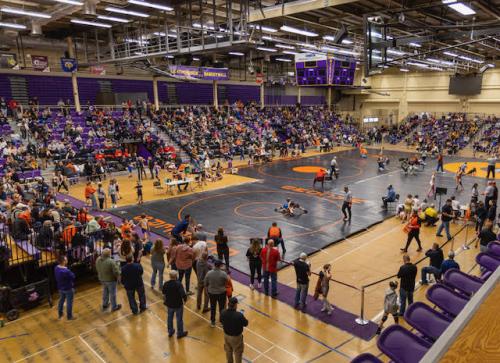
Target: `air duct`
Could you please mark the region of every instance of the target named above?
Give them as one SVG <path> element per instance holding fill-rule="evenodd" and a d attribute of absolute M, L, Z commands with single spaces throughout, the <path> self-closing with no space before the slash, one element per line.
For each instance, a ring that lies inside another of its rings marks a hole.
<path fill-rule="evenodd" d="M 42 29 L 40 24 L 36 21 L 32 20 L 31 25 L 31 35 L 34 36 L 41 36 L 42 34 Z"/>
<path fill-rule="evenodd" d="M 96 15 L 96 6 L 97 2 L 94 0 L 86 0 L 84 3 L 83 10 L 85 15 Z"/>

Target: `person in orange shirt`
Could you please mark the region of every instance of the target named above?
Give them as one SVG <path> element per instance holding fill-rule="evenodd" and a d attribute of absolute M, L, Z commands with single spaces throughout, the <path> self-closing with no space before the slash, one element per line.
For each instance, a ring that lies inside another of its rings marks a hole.
<path fill-rule="evenodd" d="M 275 243 L 276 248 L 279 248 L 279 244 L 280 246 L 281 244 L 283 252 L 283 256 L 286 252 L 286 248 L 285 247 L 281 229 L 278 227 L 276 222 L 273 222 L 271 227 L 268 230 L 268 240 L 272 239 Z"/>
<path fill-rule="evenodd" d="M 123 223 L 120 228 L 121 234 L 122 239 L 129 238 L 130 238 L 132 231 L 133 227 L 135 227 L 131 222 L 126 219 L 124 219 Z"/>
<path fill-rule="evenodd" d="M 316 174 L 313 183 L 313 189 L 315 186 L 316 182 L 321 182 L 322 189 L 324 189 L 324 184 L 325 176 L 327 175 L 327 171 L 325 169 L 321 168 L 316 172 Z"/>
<path fill-rule="evenodd" d="M 417 252 L 418 250 L 418 252 L 422 250 L 421 242 L 419 236 L 420 229 L 421 225 L 421 221 L 418 216 L 418 212 L 414 209 L 408 223 L 405 227 L 405 231 L 409 232 L 408 233 L 407 241 L 405 247 L 400 249 L 404 253 L 406 253 L 408 248 L 410 244 L 414 237 L 416 239 L 418 246 Z"/>
<path fill-rule="evenodd" d="M 27 207 L 23 207 L 23 209 L 21 213 L 19 213 L 18 217 L 24 219 L 28 225 L 29 226 L 31 226 L 31 215 L 30 211 Z"/>
<path fill-rule="evenodd" d="M 96 189 L 93 186 L 91 181 L 89 181 L 86 186 L 85 189 L 84 193 L 86 201 L 90 200 L 92 209 L 95 210 L 97 210 L 97 201 L 95 193 L 96 193 Z"/>
<path fill-rule="evenodd" d="M 77 231 L 77 229 L 73 222 L 72 223 L 65 227 L 62 233 L 62 239 L 65 244 L 66 245 L 70 245 L 72 240 L 75 235 Z"/>

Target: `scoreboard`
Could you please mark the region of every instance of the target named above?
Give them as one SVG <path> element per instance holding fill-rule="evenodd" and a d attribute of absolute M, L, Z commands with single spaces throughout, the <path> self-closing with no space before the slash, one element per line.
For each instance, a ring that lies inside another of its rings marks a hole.
<path fill-rule="evenodd" d="M 355 60 L 344 60 L 329 58 L 323 55 L 304 53 L 296 56 L 296 70 L 297 84 L 300 86 L 312 86 L 345 85 L 353 85 L 356 62 Z"/>

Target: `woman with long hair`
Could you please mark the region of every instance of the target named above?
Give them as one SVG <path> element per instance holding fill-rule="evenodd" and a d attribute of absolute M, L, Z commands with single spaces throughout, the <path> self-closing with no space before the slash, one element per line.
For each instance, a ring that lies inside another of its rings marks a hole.
<path fill-rule="evenodd" d="M 120 267 L 124 266 L 126 264 L 126 260 L 128 256 L 132 257 L 133 259 L 134 251 L 131 242 L 129 239 L 123 239 L 123 240 L 120 247 L 119 254 Z"/>
<path fill-rule="evenodd" d="M 163 274 L 165 266 L 165 261 L 164 257 L 165 253 L 165 250 L 162 239 L 156 239 L 156 240 L 151 251 L 151 258 L 152 270 L 153 270 L 151 278 L 151 286 L 154 290 L 156 281 L 156 276 L 158 273 L 159 290 L 161 291 L 163 284 Z"/>
<path fill-rule="evenodd" d="M 178 240 L 176 238 L 172 237 L 171 236 L 167 252 L 167 259 L 170 266 L 171 270 L 177 270 L 177 268 L 175 262 L 175 256 L 176 250 L 179 244 Z"/>
<path fill-rule="evenodd" d="M 331 265 L 326 263 L 323 267 L 321 274 L 322 275 L 321 280 L 321 295 L 323 298 L 323 305 L 321 311 L 321 312 L 325 312 L 326 311 L 328 315 L 331 315 L 333 308 L 331 304 L 328 300 L 328 296 L 330 285 L 330 280 L 332 276 L 331 271 Z"/>
<path fill-rule="evenodd" d="M 260 256 L 262 249 L 261 245 L 260 240 L 256 239 L 252 239 L 251 244 L 246 253 L 247 258 L 249 263 L 250 273 L 250 283 L 249 287 L 253 290 L 255 287 L 255 275 L 257 275 L 257 287 L 261 288 L 262 263 Z"/>

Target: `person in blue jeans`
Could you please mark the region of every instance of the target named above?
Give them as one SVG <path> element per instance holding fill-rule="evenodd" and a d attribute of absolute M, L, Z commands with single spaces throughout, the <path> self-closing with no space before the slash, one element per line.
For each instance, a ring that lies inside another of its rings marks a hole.
<path fill-rule="evenodd" d="M 178 272 L 172 269 L 169 273 L 169 280 L 163 285 L 162 292 L 164 296 L 164 303 L 167 307 L 167 329 L 169 338 L 175 334 L 175 330 L 173 325 L 174 315 L 175 315 L 177 326 L 177 338 L 179 339 L 188 335 L 188 332 L 184 330 L 183 315 L 184 304 L 187 300 L 187 296 L 182 283 L 178 279 Z"/>
<path fill-rule="evenodd" d="M 297 285 L 295 299 L 295 309 L 306 309 L 306 300 L 308 292 L 309 282 L 309 277 L 311 274 L 310 268 L 310 264 L 306 261 L 307 257 L 307 254 L 301 252 L 299 259 L 295 260 L 293 264 L 295 269 Z"/>
<path fill-rule="evenodd" d="M 415 281 L 417 274 L 417 269 L 416 265 L 412 264 L 409 257 L 406 253 L 403 257 L 404 264 L 399 269 L 397 276 L 400 280 L 400 315 L 403 316 L 406 310 L 406 306 L 407 300 L 410 306 L 413 302 L 413 294 L 415 286 Z"/>
<path fill-rule="evenodd" d="M 446 233 L 447 237 L 449 241 L 452 237 L 450 233 L 450 223 L 454 216 L 453 213 L 452 205 L 452 201 L 451 199 L 447 199 L 445 204 L 442 208 L 441 213 L 442 211 L 441 218 L 441 223 L 438 228 L 436 235 L 438 237 L 442 237 L 441 233 L 444 229 Z"/>
<path fill-rule="evenodd" d="M 55 268 L 55 278 L 58 290 L 60 294 L 60 298 L 58 304 L 58 318 L 61 319 L 64 314 L 64 305 L 66 301 L 67 317 L 68 320 L 74 320 L 73 311 L 74 288 L 75 276 L 73 272 L 67 267 L 67 260 L 66 256 L 61 256 L 59 259 L 59 264 Z"/>
<path fill-rule="evenodd" d="M 123 266 L 121 270 L 121 281 L 126 290 L 127 295 L 129 303 L 131 309 L 133 314 L 135 315 L 146 310 L 146 299 L 144 285 L 142 276 L 143 274 L 143 267 L 138 263 L 134 263 L 133 255 L 129 255 L 126 259 L 126 265 Z M 137 306 L 137 302 L 135 298 L 136 292 L 139 298 L 139 307 Z"/>
<path fill-rule="evenodd" d="M 121 304 L 117 304 L 116 296 L 117 282 L 120 276 L 120 270 L 117 263 L 111 258 L 111 251 L 109 248 L 105 248 L 100 256 L 96 259 L 96 269 L 98 274 L 98 278 L 103 287 L 102 306 L 103 311 L 108 310 L 110 301 L 111 301 L 111 307 L 112 313 L 122 308 Z"/>

